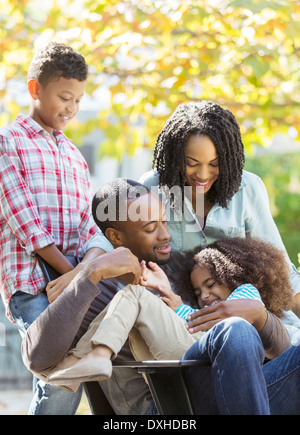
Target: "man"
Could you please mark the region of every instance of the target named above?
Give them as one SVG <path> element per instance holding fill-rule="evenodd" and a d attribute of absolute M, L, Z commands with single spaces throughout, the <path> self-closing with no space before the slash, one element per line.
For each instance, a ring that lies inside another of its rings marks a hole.
<path fill-rule="evenodd" d="M 43 373 L 55 366 L 86 331 L 92 320 L 105 308 L 117 291 L 129 282 L 137 284 L 141 275 L 140 261 L 154 261 L 160 264 L 166 263 L 170 256 L 170 239 L 163 207 L 157 196 L 151 193 L 149 189 L 134 181 L 118 179 L 100 188 L 93 199 L 93 218 L 114 245 L 114 250 L 85 265 L 76 278 L 33 324 L 29 329 L 23 343 L 23 357 L 25 365 L 34 373 Z M 101 382 L 101 386 L 118 414 L 146 414 L 151 403 L 151 395 L 143 377 L 133 369 L 120 368 L 114 370 L 113 377 L 107 382 Z M 122 359 L 131 359 L 127 346 L 118 356 Z M 127 219 L 128 214 L 132 219 Z"/>
<path fill-rule="evenodd" d="M 105 195 L 98 193 L 94 199 L 93 206 L 94 219 L 98 225 L 108 216 L 108 228 L 100 228 L 111 241 L 115 250 L 96 259 L 87 264 L 73 281 L 28 330 L 28 333 L 23 343 L 23 354 L 26 365 L 32 370 L 39 372 L 47 371 L 61 361 L 65 354 L 82 334 L 82 327 L 80 334 L 75 334 L 94 303 L 102 298 L 98 307 L 98 314 L 105 305 L 105 292 L 99 293 L 98 281 L 103 287 L 104 281 L 121 275 L 123 283 L 131 274 L 131 282 L 138 283 L 141 275 L 140 260 L 166 263 L 170 256 L 170 237 L 164 215 L 164 210 L 158 197 L 135 182 L 135 187 L 121 180 L 113 182 L 114 189 L 109 188 Z M 261 367 L 264 355 L 261 339 L 273 341 L 275 327 L 280 330 L 280 322 L 265 314 L 259 301 L 234 301 L 218 304 L 221 308 L 209 308 L 203 311 L 211 330 L 185 355 L 200 359 L 205 353 L 205 361 L 211 359 L 210 377 L 205 370 L 203 379 L 202 368 L 194 368 L 189 377 L 190 386 L 197 385 L 193 392 L 194 402 L 201 413 L 201 407 L 210 403 L 208 411 L 228 413 L 268 414 L 269 410 L 267 387 Z M 135 407 L 126 412 L 121 410 L 115 393 L 115 400 L 110 396 L 117 413 L 147 414 L 152 400 L 146 387 L 134 382 L 135 392 L 124 383 L 122 387 L 123 403 L 128 397 L 135 401 Z M 289 360 L 293 360 L 294 373 L 299 373 L 299 356 L 293 354 Z M 226 387 L 226 394 L 214 394 L 216 384 Z M 260 323 L 264 319 L 259 333 L 250 325 Z M 119 201 L 112 207 L 113 199 L 121 193 L 123 200 Z M 275 371 L 270 367 L 267 380 L 272 380 Z M 298 406 L 299 402 L 296 388 L 293 406 Z M 101 384 L 106 386 L 113 382 L 113 378 Z M 229 316 L 233 317 L 225 322 L 219 321 Z M 202 383 L 206 379 L 209 384 L 204 388 Z M 125 204 L 125 217 L 121 206 Z M 242 318 L 235 318 L 237 311 Z M 284 372 L 279 379 L 286 377 Z M 134 252 L 128 251 L 129 246 Z M 220 369 L 223 374 L 220 379 Z M 214 386 L 211 379 L 216 381 Z M 102 209 L 99 204 L 105 205 Z M 138 258 L 133 254 L 138 253 Z"/>

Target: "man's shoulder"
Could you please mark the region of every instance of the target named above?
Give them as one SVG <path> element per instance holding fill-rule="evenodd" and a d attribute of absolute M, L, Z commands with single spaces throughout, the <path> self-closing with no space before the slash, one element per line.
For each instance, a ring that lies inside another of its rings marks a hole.
<path fill-rule="evenodd" d="M 140 183 L 143 184 L 148 187 L 155 186 L 157 186 L 159 183 L 159 176 L 157 172 L 153 170 L 150 170 L 142 175 L 139 180 Z"/>

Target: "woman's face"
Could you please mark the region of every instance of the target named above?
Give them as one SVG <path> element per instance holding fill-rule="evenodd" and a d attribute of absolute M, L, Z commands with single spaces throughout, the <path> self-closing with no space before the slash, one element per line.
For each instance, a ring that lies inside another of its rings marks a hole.
<path fill-rule="evenodd" d="M 213 142 L 209 137 L 201 135 L 194 136 L 191 136 L 188 141 L 186 147 L 186 183 L 193 188 L 195 192 L 200 190 L 201 193 L 207 193 L 218 178 L 219 174 L 218 156 Z"/>
<path fill-rule="evenodd" d="M 212 276 L 211 272 L 205 267 L 197 265 L 195 265 L 192 271 L 190 276 L 191 282 L 199 307 L 202 308 L 205 306 L 213 305 L 228 298 L 231 292 L 228 288 L 222 285 L 218 284 Z"/>

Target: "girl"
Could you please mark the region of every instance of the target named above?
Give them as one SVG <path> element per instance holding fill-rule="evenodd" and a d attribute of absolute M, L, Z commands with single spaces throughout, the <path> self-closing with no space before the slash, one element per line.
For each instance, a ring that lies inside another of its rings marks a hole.
<path fill-rule="evenodd" d="M 157 297 L 143 287 L 130 285 L 119 291 L 107 308 L 92 323 L 91 328 L 63 362 L 62 370 L 55 371 L 49 377 L 49 381 L 63 384 L 110 376 L 111 372 L 111 359 L 116 356 L 129 336 L 132 353 L 137 360 L 158 359 L 179 359 L 205 332 L 190 327 L 184 320 L 189 319 L 195 310 L 182 304 L 182 298 L 172 292 L 168 278 L 156 264 L 152 263 L 152 271 L 145 268 L 141 283 L 161 292 L 164 303 Z M 266 356 L 270 359 L 277 356 L 290 345 L 288 335 L 279 320 L 273 324 L 272 341 L 265 327 L 269 317 L 282 316 L 282 309 L 289 309 L 292 299 L 292 291 L 288 279 L 288 268 L 282 253 L 270 244 L 258 240 L 237 238 L 221 240 L 202 250 L 195 256 L 187 255 L 181 263 L 181 269 L 176 278 L 176 283 L 185 287 L 188 276 L 194 293 L 200 307 L 212 305 L 228 299 L 258 299 L 262 304 L 262 310 L 267 309 L 263 325 L 253 324 L 260 334 L 265 350 Z"/>

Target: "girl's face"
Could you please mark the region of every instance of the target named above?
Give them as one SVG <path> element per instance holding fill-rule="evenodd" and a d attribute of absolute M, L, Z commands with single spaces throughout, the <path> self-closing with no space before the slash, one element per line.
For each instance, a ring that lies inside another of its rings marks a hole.
<path fill-rule="evenodd" d="M 207 193 L 218 178 L 219 173 L 218 156 L 213 141 L 207 136 L 197 135 L 195 136 L 191 136 L 188 141 L 186 147 L 186 183 L 193 188 L 193 193 L 197 188 L 201 188 L 201 193 Z"/>
<path fill-rule="evenodd" d="M 228 298 L 231 292 L 228 288 L 222 285 L 218 284 L 212 276 L 210 271 L 206 268 L 202 266 L 195 265 L 190 275 L 191 283 L 195 293 L 199 307 L 201 308 L 215 304 Z"/>

